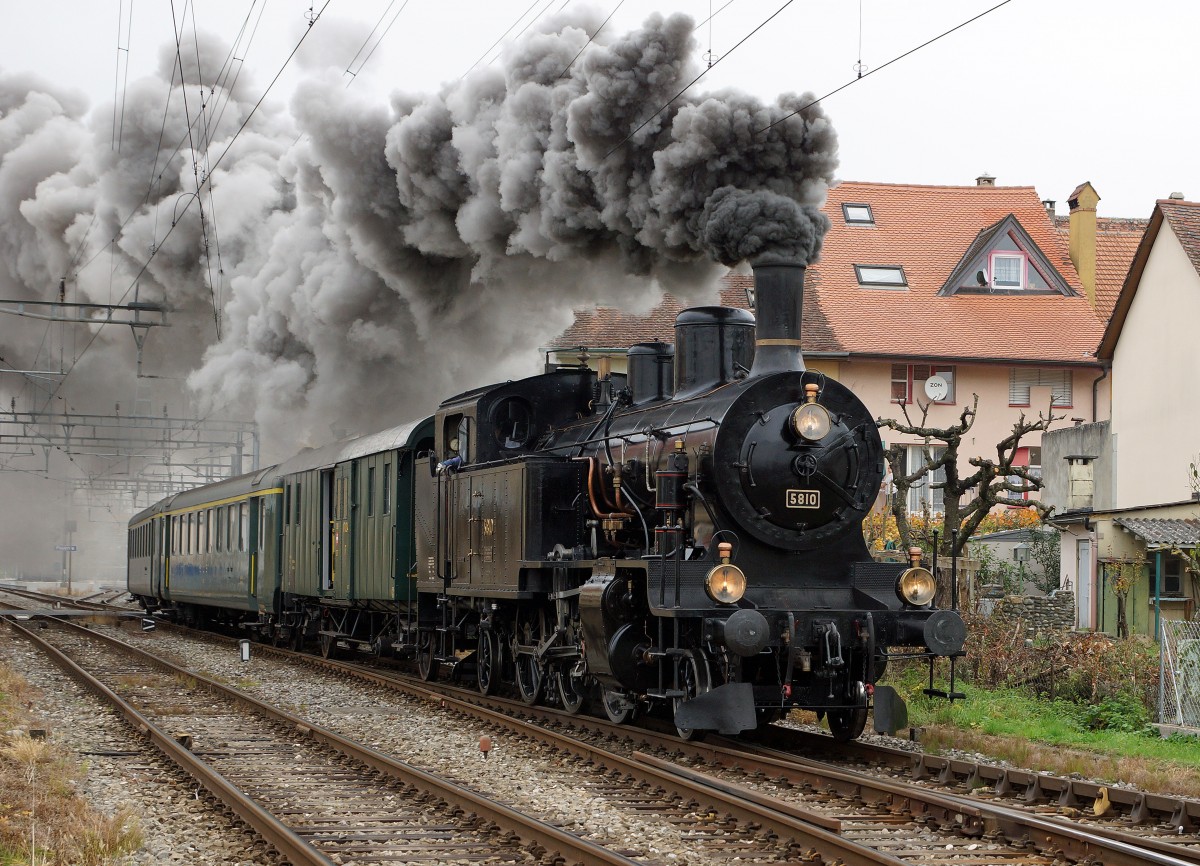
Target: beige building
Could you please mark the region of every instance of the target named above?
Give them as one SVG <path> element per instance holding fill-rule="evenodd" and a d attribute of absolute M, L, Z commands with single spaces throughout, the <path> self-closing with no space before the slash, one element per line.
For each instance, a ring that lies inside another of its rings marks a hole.
<path fill-rule="evenodd" d="M 1181 196 L 1157 202 L 1117 299 L 1096 355 L 1109 369 L 1104 385 L 1110 392 L 1111 420 L 1048 434 L 1044 450 L 1047 467 L 1045 498 L 1060 511 L 1054 522 L 1063 530 L 1063 579 L 1075 588 L 1079 626 L 1114 632 L 1117 605 L 1113 587 L 1123 567 L 1145 562 L 1125 604 L 1131 632 L 1156 635 L 1161 619 L 1191 619 L 1199 593 L 1196 576 L 1188 571 L 1188 555 L 1200 541 L 1200 494 L 1188 466 L 1200 460 L 1200 357 L 1194 345 L 1200 322 L 1200 203 L 1183 201 Z"/>

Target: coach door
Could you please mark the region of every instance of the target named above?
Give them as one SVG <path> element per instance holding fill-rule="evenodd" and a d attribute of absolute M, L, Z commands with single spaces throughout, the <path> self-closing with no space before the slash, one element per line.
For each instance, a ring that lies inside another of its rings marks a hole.
<path fill-rule="evenodd" d="M 162 597 L 164 567 L 167 549 L 166 545 L 168 528 L 172 519 L 168 517 L 160 516 L 151 522 L 150 526 L 151 538 L 151 587 L 154 594 L 158 597 Z"/>
<path fill-rule="evenodd" d="M 354 510 L 356 465 L 353 461 L 337 465 L 333 473 L 334 479 L 333 513 L 331 523 L 331 586 L 335 598 L 348 599 L 352 584 Z"/>

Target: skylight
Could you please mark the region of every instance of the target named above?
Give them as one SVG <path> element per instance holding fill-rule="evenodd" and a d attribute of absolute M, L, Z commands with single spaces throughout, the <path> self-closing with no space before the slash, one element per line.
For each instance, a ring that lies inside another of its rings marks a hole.
<path fill-rule="evenodd" d="M 898 266 L 860 265 L 854 265 L 858 283 L 863 286 L 895 287 L 906 287 L 907 283 L 903 268 Z"/>
<path fill-rule="evenodd" d="M 843 203 L 842 208 L 845 221 L 849 224 L 874 224 L 873 214 L 869 204 L 861 203 Z"/>

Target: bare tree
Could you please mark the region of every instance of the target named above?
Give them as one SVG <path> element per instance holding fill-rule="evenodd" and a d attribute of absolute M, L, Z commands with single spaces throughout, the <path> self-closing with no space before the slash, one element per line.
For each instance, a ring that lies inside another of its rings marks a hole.
<path fill-rule="evenodd" d="M 1047 431 L 1051 424 L 1066 416 L 1039 413 L 1037 420 L 1028 420 L 1022 412 L 1009 434 L 996 445 L 996 457 L 972 457 L 967 461 L 975 470 L 967 476 L 960 475 L 958 458 L 963 438 L 971 428 L 977 415 L 978 395 L 974 395 L 972 406 L 964 408 L 957 422 L 946 427 L 934 427 L 927 424 L 930 403 L 915 402 L 921 413 L 919 421 L 914 423 L 906 403 L 900 403 L 904 421 L 877 418 L 877 425 L 908 436 L 920 437 L 923 441 L 924 463 L 910 473 L 907 468 L 908 444 L 894 443 L 885 450 L 885 457 L 891 470 L 895 491 L 891 507 L 903 545 L 907 547 L 915 542 L 907 513 L 908 491 L 926 481 L 932 489 L 943 490 L 943 514 L 940 552 L 960 557 L 967 541 L 990 511 L 997 505 L 1032 506 L 1044 518 L 1052 509 L 1036 500 L 1025 501 L 1024 494 L 1040 490 L 1043 482 L 1026 468 L 1013 463 L 1023 437 L 1030 433 Z M 944 481 L 933 481 L 934 472 L 944 470 Z M 956 543 L 952 544 L 950 530 L 959 529 Z M 945 448 L 936 457 L 933 448 L 938 446 Z"/>

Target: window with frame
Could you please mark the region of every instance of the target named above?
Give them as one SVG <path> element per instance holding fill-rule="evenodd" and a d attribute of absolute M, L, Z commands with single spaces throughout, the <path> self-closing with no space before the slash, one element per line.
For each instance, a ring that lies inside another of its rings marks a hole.
<path fill-rule="evenodd" d="M 860 286 L 868 287 L 899 288 L 907 287 L 907 282 L 902 266 L 872 265 L 865 265 L 855 264 L 854 267 L 857 280 Z"/>
<path fill-rule="evenodd" d="M 955 367 L 951 365 L 922 364 L 918 365 L 893 364 L 891 372 L 891 402 L 909 404 L 916 398 L 924 396 L 924 383 L 935 374 L 941 377 L 946 381 L 948 387 L 946 395 L 941 399 L 933 402 L 940 404 L 955 404 Z"/>
<path fill-rule="evenodd" d="M 1030 406 L 1030 392 L 1033 386 L 1048 386 L 1051 390 L 1051 406 L 1055 408 L 1069 408 L 1073 407 L 1072 382 L 1072 372 L 1068 369 L 1036 368 L 1032 367 L 1010 368 L 1010 383 L 1009 406 Z"/>
<path fill-rule="evenodd" d="M 1163 561 L 1162 579 L 1160 587 L 1160 597 L 1178 597 L 1182 595 L 1182 562 L 1177 556 L 1166 556 Z"/>
<path fill-rule="evenodd" d="M 241 502 L 238 507 L 238 551 L 243 552 L 247 550 L 247 546 L 249 531 L 249 502 Z"/>
<path fill-rule="evenodd" d="M 1024 253 L 1004 252 L 993 252 L 990 257 L 991 285 L 995 288 L 1026 289 L 1026 271 L 1027 261 Z"/>
<path fill-rule="evenodd" d="M 296 481 L 295 488 L 295 498 L 294 502 L 295 506 L 294 517 L 294 523 L 299 526 L 301 522 L 301 506 L 302 502 L 301 493 L 301 483 Z"/>
<path fill-rule="evenodd" d="M 383 469 L 382 513 L 386 515 L 390 513 L 391 469 L 391 463 L 385 463 Z"/>
<path fill-rule="evenodd" d="M 374 516 L 375 493 L 375 467 L 368 467 L 367 472 L 367 516 L 370 517 Z"/>
<path fill-rule="evenodd" d="M 865 203 L 842 203 L 842 210 L 846 224 L 871 225 L 875 223 L 870 205 Z"/>
<path fill-rule="evenodd" d="M 946 475 L 944 467 L 940 467 L 932 472 L 928 472 L 908 490 L 908 511 L 914 513 L 926 511 L 933 513 L 940 513 L 944 511 L 944 492 L 941 487 L 933 488 L 932 484 L 944 484 Z M 926 464 L 926 453 L 933 462 L 939 460 L 946 450 L 944 446 L 934 446 L 912 445 L 907 447 L 907 458 L 906 473 L 911 475 Z"/>

